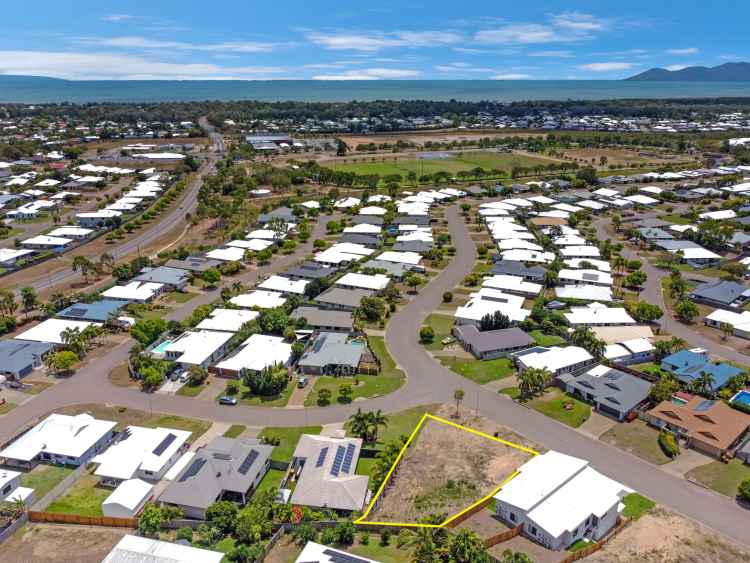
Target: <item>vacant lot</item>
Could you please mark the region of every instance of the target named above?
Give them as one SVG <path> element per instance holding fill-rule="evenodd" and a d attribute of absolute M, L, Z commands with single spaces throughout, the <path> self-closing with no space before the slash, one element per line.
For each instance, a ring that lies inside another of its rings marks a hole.
<path fill-rule="evenodd" d="M 0 559 L 5 563 L 100 563 L 120 539 L 133 530 L 95 527 L 40 524 L 28 524 L 15 533 L 9 540 L 0 547 Z"/>
<path fill-rule="evenodd" d="M 369 516 L 370 520 L 398 522 L 416 522 L 427 516 L 438 514 L 446 518 L 459 512 L 490 493 L 522 464 L 530 458 L 531 454 L 435 420 L 427 419 L 397 467 L 377 507 Z"/>
<path fill-rule="evenodd" d="M 455 130 L 444 130 L 440 131 L 426 131 L 406 133 L 367 135 L 343 135 L 342 137 L 349 146 L 354 148 L 359 144 L 366 144 L 373 143 L 377 144 L 388 143 L 394 144 L 400 140 L 407 141 L 419 146 L 423 146 L 425 142 L 446 142 L 470 140 L 477 140 L 481 138 L 530 137 L 546 137 L 545 133 L 515 130 L 507 133 L 499 133 L 492 131 L 471 132 Z"/>
<path fill-rule="evenodd" d="M 671 163 L 685 161 L 685 157 L 681 158 L 679 156 L 666 153 L 656 153 L 651 151 L 634 149 L 598 148 L 583 148 L 579 149 L 568 149 L 564 151 L 565 156 L 575 161 L 592 164 L 605 167 L 612 165 L 620 167 L 631 167 L 643 164 L 656 164 Z M 602 165 L 602 158 L 606 159 Z"/>
<path fill-rule="evenodd" d="M 600 436 L 600 440 L 604 441 L 657 465 L 661 465 L 672 460 L 663 452 L 658 443 L 658 431 L 648 426 L 644 421 L 635 420 L 626 424 L 618 424 Z"/>
<path fill-rule="evenodd" d="M 693 521 L 665 509 L 658 507 L 627 527 L 600 551 L 586 558 L 586 561 L 594 563 L 629 563 L 635 561 L 646 563 L 701 563 L 705 562 L 720 563 L 750 562 L 750 551 L 740 545 Z"/>

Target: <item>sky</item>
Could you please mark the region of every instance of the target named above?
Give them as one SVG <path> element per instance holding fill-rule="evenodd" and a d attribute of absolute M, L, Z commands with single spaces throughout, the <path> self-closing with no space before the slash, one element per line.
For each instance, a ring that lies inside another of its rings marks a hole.
<path fill-rule="evenodd" d="M 82 0 L 38 0 L 34 3 L 3 1 L 0 41 L 0 74 L 46 76 L 76 80 L 93 79 L 304 79 L 327 80 L 446 79 L 519 80 L 574 79 L 621 79 L 653 67 L 676 68 L 750 60 L 747 24 L 750 14 L 750 2 L 739 0 L 701 0 L 559 1 L 453 0 L 379 0 L 375 3 L 325 0 L 201 0 L 121 0 L 117 2 Z"/>

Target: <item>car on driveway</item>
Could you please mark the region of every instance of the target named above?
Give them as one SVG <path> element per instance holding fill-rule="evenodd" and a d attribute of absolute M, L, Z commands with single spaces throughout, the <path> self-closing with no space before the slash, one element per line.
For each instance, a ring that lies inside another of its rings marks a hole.
<path fill-rule="evenodd" d="M 222 396 L 219 400 L 219 404 L 233 406 L 237 405 L 237 399 L 233 397 L 227 396 Z"/>

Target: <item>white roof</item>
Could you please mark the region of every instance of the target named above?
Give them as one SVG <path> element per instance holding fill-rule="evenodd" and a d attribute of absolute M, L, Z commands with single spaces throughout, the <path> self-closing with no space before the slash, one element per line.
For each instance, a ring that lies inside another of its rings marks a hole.
<path fill-rule="evenodd" d="M 239 240 L 234 240 L 227 243 L 226 246 L 231 247 L 241 248 L 247 250 L 258 252 L 263 250 L 268 247 L 273 245 L 273 242 L 267 240 L 259 239 L 241 240 L 237 239 Z"/>
<path fill-rule="evenodd" d="M 582 210 L 583 208 L 578 206 L 565 203 L 559 203 L 552 206 L 550 208 L 570 213 L 574 213 Z"/>
<path fill-rule="evenodd" d="M 735 328 L 741 328 L 744 330 L 750 330 L 750 312 L 744 310 L 740 313 L 732 311 L 720 309 L 717 309 L 705 317 L 706 319 L 720 324 L 725 323 L 730 325 Z"/>
<path fill-rule="evenodd" d="M 620 195 L 618 191 L 606 188 L 599 188 L 591 194 L 609 198 L 612 197 L 616 197 Z"/>
<path fill-rule="evenodd" d="M 571 325 L 616 325 L 635 324 L 636 322 L 627 312 L 624 308 L 618 308 L 596 307 L 587 306 L 585 307 L 572 307 L 570 312 L 563 314 Z"/>
<path fill-rule="evenodd" d="M 114 210 L 107 210 L 103 209 L 98 211 L 90 212 L 85 212 L 76 214 L 76 218 L 80 218 L 105 219 L 109 218 L 118 217 L 122 215 L 122 213 Z"/>
<path fill-rule="evenodd" d="M 351 197 L 347 197 L 349 198 L 344 198 L 339 200 L 334 203 L 334 207 L 339 208 L 347 208 L 354 207 L 360 204 L 361 200 L 357 198 Z"/>
<path fill-rule="evenodd" d="M 79 458 L 116 426 L 116 422 L 96 419 L 88 414 L 84 413 L 73 416 L 53 413 L 29 430 L 0 452 L 0 457 L 23 461 L 31 461 L 42 452 Z"/>
<path fill-rule="evenodd" d="M 726 209 L 724 210 L 712 211 L 706 212 L 699 214 L 699 218 L 703 219 L 726 220 L 735 218 L 737 216 L 735 211 L 731 209 Z"/>
<path fill-rule="evenodd" d="M 543 247 L 537 244 L 530 242 L 527 240 L 515 238 L 504 238 L 497 243 L 497 248 L 501 251 L 518 249 L 535 251 L 539 252 L 543 252 Z"/>
<path fill-rule="evenodd" d="M 606 286 L 597 286 L 586 284 L 578 285 L 567 285 L 555 288 L 556 295 L 561 298 L 579 299 L 593 301 L 612 301 L 613 299 L 611 288 Z"/>
<path fill-rule="evenodd" d="M 584 263 L 590 264 L 592 267 L 603 272 L 611 272 L 611 266 L 608 261 L 588 258 L 573 258 L 569 259 L 565 259 L 562 263 L 571 268 L 581 268 L 585 265 Z"/>
<path fill-rule="evenodd" d="M 47 235 L 54 237 L 84 237 L 94 232 L 92 229 L 70 226 L 63 226 L 52 231 Z"/>
<path fill-rule="evenodd" d="M 688 248 L 671 250 L 669 252 L 676 254 L 681 253 L 684 259 L 688 260 L 697 259 L 721 259 L 721 256 L 707 249 L 700 247 L 692 247 Z"/>
<path fill-rule="evenodd" d="M 582 200 L 576 202 L 578 206 L 595 210 L 601 210 L 607 207 L 603 204 L 593 200 Z"/>
<path fill-rule="evenodd" d="M 175 462 L 169 470 L 165 473 L 164 478 L 169 481 L 174 480 L 195 456 L 195 451 L 187 451 Z"/>
<path fill-rule="evenodd" d="M 99 464 L 95 472 L 97 476 L 122 480 L 131 479 L 138 470 L 160 473 L 172 458 L 187 441 L 191 435 L 190 431 L 178 430 L 167 428 L 150 428 L 134 426 L 128 426 L 123 434 L 128 437 L 123 438 L 92 459 L 92 463 Z"/>
<path fill-rule="evenodd" d="M 526 354 L 519 357 L 519 361 L 523 363 L 527 368 L 545 368 L 554 373 L 561 369 L 586 361 L 593 359 L 590 353 L 583 348 L 575 346 L 569 346 L 565 347 L 553 347 L 545 351 Z"/>
<path fill-rule="evenodd" d="M 422 257 L 419 253 L 413 252 L 385 251 L 375 258 L 378 260 L 395 263 L 413 265 L 417 265 L 422 261 Z"/>
<path fill-rule="evenodd" d="M 381 216 L 385 215 L 386 209 L 376 206 L 368 206 L 366 207 L 362 207 L 359 212 L 360 215 L 364 215 Z"/>
<path fill-rule="evenodd" d="M 226 309 L 220 308 L 214 310 L 210 313 L 209 317 L 200 322 L 195 328 L 199 330 L 215 330 L 220 331 L 235 332 L 239 331 L 244 324 L 253 320 L 260 314 L 256 311 L 243 309 Z"/>
<path fill-rule="evenodd" d="M 229 248 L 221 248 L 215 249 L 206 253 L 206 257 L 222 261 L 240 261 L 244 258 L 245 249 L 234 247 Z"/>
<path fill-rule="evenodd" d="M 558 278 L 562 281 L 568 280 L 599 285 L 613 285 L 613 279 L 611 274 L 593 269 L 561 269 L 558 274 Z"/>
<path fill-rule="evenodd" d="M 160 292 L 164 285 L 160 283 L 148 282 L 133 281 L 123 286 L 114 286 L 103 292 L 101 297 L 119 300 L 138 301 L 147 301 L 151 299 Z"/>
<path fill-rule="evenodd" d="M 573 234 L 569 234 L 553 239 L 553 243 L 557 246 L 577 246 L 586 245 L 586 239 L 578 235 Z"/>
<path fill-rule="evenodd" d="M 344 229 L 344 233 L 370 234 L 379 234 L 382 228 L 376 225 L 372 225 L 367 223 L 362 223 Z"/>
<path fill-rule="evenodd" d="M 239 351 L 233 356 L 224 360 L 217 364 L 217 368 L 230 370 L 238 372 L 243 369 L 254 371 L 260 371 L 265 368 L 278 364 L 288 365 L 292 354 L 292 345 L 288 343 L 281 337 L 261 334 L 253 334 L 241 345 Z"/>
<path fill-rule="evenodd" d="M 355 273 L 347 273 L 335 282 L 335 285 L 347 286 L 365 289 L 369 289 L 379 291 L 385 289 L 390 282 L 390 278 L 388 276 L 381 274 L 377 274 L 371 275 Z"/>
<path fill-rule="evenodd" d="M 374 253 L 376 251 L 363 245 L 355 243 L 337 243 L 332 246 L 329 250 L 333 250 L 344 253 L 349 254 L 353 254 L 361 256 L 368 256 Z"/>
<path fill-rule="evenodd" d="M 258 289 L 263 290 L 275 291 L 285 293 L 303 295 L 306 287 L 310 282 L 307 280 L 294 280 L 278 275 L 272 275 L 262 283 L 258 285 Z"/>
<path fill-rule="evenodd" d="M 223 553 L 137 536 L 125 535 L 101 563 L 220 563 L 224 555 Z"/>
<path fill-rule="evenodd" d="M 248 233 L 246 236 L 247 239 L 262 239 L 272 241 L 284 239 L 286 235 L 270 229 L 257 229 Z M 289 228 L 287 225 L 287 230 Z"/>
<path fill-rule="evenodd" d="M 270 291 L 264 291 L 256 290 L 246 294 L 239 295 L 230 299 L 230 303 L 236 306 L 244 308 L 251 308 L 268 309 L 283 306 L 287 299 L 281 293 Z"/>
<path fill-rule="evenodd" d="M 20 249 L 0 248 L 0 263 L 12 262 L 24 256 L 35 253 L 34 251 L 29 249 Z"/>
<path fill-rule="evenodd" d="M 510 261 L 530 262 L 537 263 L 550 263 L 554 261 L 555 257 L 554 253 L 550 252 L 537 252 L 521 249 L 515 249 L 502 252 L 501 255 L 503 260 Z"/>
<path fill-rule="evenodd" d="M 493 314 L 498 311 L 507 316 L 511 322 L 522 322 L 527 318 L 531 311 L 522 308 L 524 297 L 515 295 L 508 294 L 489 288 L 483 288 L 477 292 L 470 295 L 469 300 L 465 305 L 457 308 L 454 316 L 458 319 L 462 319 L 474 321 L 480 321 L 486 314 Z"/>
<path fill-rule="evenodd" d="M 697 231 L 698 230 L 696 226 L 687 224 L 680 225 L 671 225 L 667 228 L 678 233 L 683 233 L 687 231 Z"/>
<path fill-rule="evenodd" d="M 294 563 L 338 563 L 343 560 L 329 555 L 331 553 L 347 556 L 351 558 L 351 555 L 328 546 L 312 542 L 308 542 L 305 547 L 297 558 Z M 378 563 L 376 560 L 368 559 L 358 555 L 356 558 L 357 563 Z"/>
<path fill-rule="evenodd" d="M 651 197 L 640 194 L 634 194 L 636 195 L 627 196 L 624 198 L 635 203 L 643 205 L 651 205 L 658 204 L 659 200 Z"/>
<path fill-rule="evenodd" d="M 67 329 L 77 329 L 82 332 L 86 327 L 96 324 L 88 321 L 68 320 L 53 318 L 44 321 L 15 337 L 18 339 L 41 342 L 46 342 L 59 345 L 63 344 L 61 334 Z"/>
<path fill-rule="evenodd" d="M 204 362 L 235 335 L 230 332 L 208 331 L 186 331 L 164 348 L 164 352 L 168 354 L 175 353 L 181 354 L 176 359 L 177 362 L 193 365 L 200 365 Z"/>
<path fill-rule="evenodd" d="M 133 513 L 141 506 L 144 501 L 150 497 L 154 487 L 151 484 L 137 478 L 124 481 L 102 502 L 102 510 L 105 516 L 109 514 L 110 510 L 117 507 L 121 507 L 124 511 Z M 114 513 L 119 514 L 121 510 Z"/>
<path fill-rule="evenodd" d="M 502 290 L 521 292 L 525 294 L 534 295 L 538 295 L 542 289 L 542 285 L 525 281 L 522 277 L 510 275 L 495 275 L 484 279 L 482 286 L 484 287 Z"/>
<path fill-rule="evenodd" d="M 43 235 L 39 235 L 22 241 L 21 244 L 25 245 L 46 246 L 64 246 L 73 242 L 72 239 Z"/>
<path fill-rule="evenodd" d="M 570 258 L 581 257 L 588 258 L 586 257 L 596 258 L 600 257 L 600 252 L 598 248 L 594 246 L 582 245 L 584 246 L 566 246 L 559 249 L 562 256 Z"/>
<path fill-rule="evenodd" d="M 141 158 L 151 160 L 169 160 L 184 159 L 186 155 L 176 153 L 161 152 L 163 153 L 143 153 L 138 155 L 138 158 Z"/>

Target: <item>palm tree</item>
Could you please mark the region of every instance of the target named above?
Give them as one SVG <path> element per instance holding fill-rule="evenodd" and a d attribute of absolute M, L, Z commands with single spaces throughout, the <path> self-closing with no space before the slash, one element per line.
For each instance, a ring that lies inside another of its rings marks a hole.
<path fill-rule="evenodd" d="M 456 404 L 456 410 L 455 417 L 458 418 L 460 414 L 460 403 L 464 400 L 465 394 L 464 389 L 455 389 L 453 397 Z"/>
<path fill-rule="evenodd" d="M 709 396 L 713 394 L 713 392 L 715 381 L 713 375 L 702 370 L 699 375 L 694 382 L 697 388 L 704 395 Z"/>
<path fill-rule="evenodd" d="M 529 368 L 522 371 L 518 374 L 520 396 L 523 401 L 543 391 L 552 376 L 551 372 L 545 368 Z"/>

